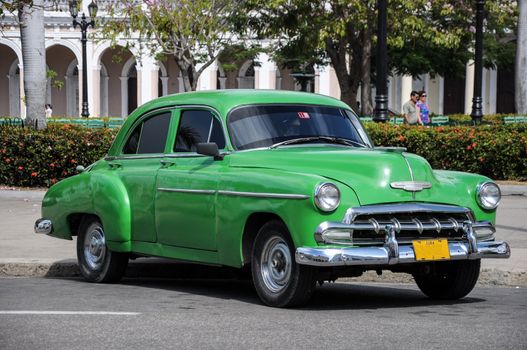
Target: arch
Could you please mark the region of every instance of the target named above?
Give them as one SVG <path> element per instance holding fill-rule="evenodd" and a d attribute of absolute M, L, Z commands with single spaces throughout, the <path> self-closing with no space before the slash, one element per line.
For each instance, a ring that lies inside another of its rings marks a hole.
<path fill-rule="evenodd" d="M 97 46 L 92 57 L 93 58 L 92 62 L 97 66 L 101 64 L 102 57 L 107 49 L 115 48 L 117 45 L 126 49 L 131 53 L 133 57 L 140 57 L 140 52 L 133 46 L 128 47 L 127 42 L 120 39 L 114 44 L 110 41 L 107 40 L 102 42 L 101 44 Z"/>
<path fill-rule="evenodd" d="M 78 61 L 74 58 L 68 66 L 65 77 L 66 83 L 66 107 L 67 115 L 77 117 L 79 116 L 79 76 Z"/>
<path fill-rule="evenodd" d="M 47 103 L 53 104 L 53 115 L 60 116 L 65 116 L 78 115 L 79 106 L 76 103 L 78 96 L 78 90 L 80 86 L 79 79 L 79 71 L 75 77 L 73 73 L 80 62 L 74 48 L 67 40 L 64 43 L 47 45 L 46 52 L 46 64 L 48 69 L 54 71 L 56 75 L 53 79 L 48 79 Z"/>
<path fill-rule="evenodd" d="M 254 60 L 246 60 L 242 65 L 238 72 L 237 80 L 238 84 L 238 88 L 243 89 L 255 89 L 255 79 Z"/>
<path fill-rule="evenodd" d="M 122 117 L 126 117 L 131 111 L 137 107 L 137 91 L 138 87 L 137 80 L 137 76 L 138 74 L 136 66 L 136 58 L 132 55 L 126 62 L 123 66 L 120 77 L 121 81 L 121 109 Z"/>
<path fill-rule="evenodd" d="M 75 44 L 70 41 L 66 39 L 64 39 L 58 40 L 54 39 L 52 40 L 46 40 L 46 44 L 45 47 L 46 51 L 53 46 L 63 46 L 71 50 L 77 60 L 77 62 L 82 62 L 81 57 L 81 52 L 79 48 Z"/>
<path fill-rule="evenodd" d="M 218 61 L 217 64 L 217 84 L 216 89 L 220 90 L 221 89 L 226 89 L 226 85 L 227 77 L 225 72 L 222 66 L 221 62 Z"/>
<path fill-rule="evenodd" d="M 169 79 L 168 72 L 165 66 L 162 62 L 158 61 L 156 64 L 159 68 L 160 75 L 159 73 L 158 78 L 158 97 L 164 96 L 168 94 L 168 81 Z"/>
<path fill-rule="evenodd" d="M 15 53 L 21 65 L 23 64 L 23 58 L 21 49 L 16 43 L 11 40 L 1 37 L 0 38 L 0 45 L 4 45 L 7 46 L 12 49 Z"/>
<path fill-rule="evenodd" d="M 126 62 L 123 66 L 122 70 L 121 71 L 121 77 L 127 77 L 132 67 L 136 65 L 136 61 L 134 56 L 132 55 Z"/>

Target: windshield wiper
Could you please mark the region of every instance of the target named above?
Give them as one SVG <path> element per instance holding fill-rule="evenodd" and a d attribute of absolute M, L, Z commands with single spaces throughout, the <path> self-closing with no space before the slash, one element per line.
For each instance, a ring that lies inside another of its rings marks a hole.
<path fill-rule="evenodd" d="M 305 143 L 315 141 L 324 141 L 330 143 L 340 144 L 345 145 L 363 147 L 367 148 L 367 145 L 361 143 L 356 141 L 336 137 L 324 136 L 314 136 L 310 137 L 306 137 L 298 138 L 291 139 L 276 143 L 269 147 L 271 150 L 280 146 L 294 144 Z"/>

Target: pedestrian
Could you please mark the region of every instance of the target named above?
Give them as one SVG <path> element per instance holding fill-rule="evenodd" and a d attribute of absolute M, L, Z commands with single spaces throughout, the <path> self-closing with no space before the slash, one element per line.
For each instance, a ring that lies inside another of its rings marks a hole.
<path fill-rule="evenodd" d="M 418 107 L 419 111 L 419 115 L 422 125 L 427 125 L 430 123 L 429 112 L 429 108 L 426 102 L 427 95 L 425 91 L 420 91 L 419 94 L 419 99 L 416 105 Z"/>
<path fill-rule="evenodd" d="M 419 96 L 418 92 L 412 91 L 410 95 L 410 100 L 405 103 L 402 108 L 403 112 L 404 120 L 404 124 L 413 125 L 422 124 L 420 119 L 418 107 L 416 106 Z"/>
<path fill-rule="evenodd" d="M 52 108 L 51 104 L 45 104 L 45 110 L 46 118 L 51 118 L 52 116 Z"/>

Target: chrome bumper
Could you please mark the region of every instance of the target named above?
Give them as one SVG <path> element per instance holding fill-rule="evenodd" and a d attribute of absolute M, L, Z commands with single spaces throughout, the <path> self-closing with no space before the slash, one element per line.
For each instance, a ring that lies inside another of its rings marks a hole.
<path fill-rule="evenodd" d="M 350 266 L 373 265 L 389 265 L 422 262 L 416 260 L 412 245 L 400 245 L 396 252 L 390 246 L 376 247 L 367 247 L 325 248 L 313 248 L 301 247 L 296 250 L 295 259 L 298 264 L 317 266 Z M 471 252 L 471 248 L 469 243 L 461 242 L 454 242 L 448 244 L 450 252 L 450 260 L 461 260 L 487 258 L 506 258 L 510 257 L 510 248 L 507 242 L 481 242 L 476 244 L 475 251 Z"/>
<path fill-rule="evenodd" d="M 43 218 L 39 218 L 35 223 L 34 228 L 34 232 L 38 234 L 50 234 L 53 230 L 53 225 L 51 220 Z"/>

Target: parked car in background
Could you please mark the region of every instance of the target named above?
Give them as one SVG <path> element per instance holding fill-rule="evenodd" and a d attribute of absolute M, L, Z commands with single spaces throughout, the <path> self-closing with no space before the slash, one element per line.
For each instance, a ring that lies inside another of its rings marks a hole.
<path fill-rule="evenodd" d="M 89 166 L 81 173 L 57 183 L 47 191 L 42 204 L 42 218 L 35 223 L 35 232 L 69 240 L 76 235 L 78 262 L 83 277 L 92 282 L 116 282 L 123 276 L 130 256 L 157 256 L 199 263 L 241 268 L 250 266 L 256 291 L 263 303 L 279 308 L 307 303 L 318 282 L 359 275 L 368 270 L 388 270 L 412 274 L 420 289 L 431 298 L 457 299 L 469 294 L 478 279 L 481 258 L 507 258 L 511 250 L 506 242 L 495 241 L 495 217 L 500 198 L 500 188 L 488 178 L 470 173 L 433 170 L 425 159 L 399 148 L 375 148 L 356 115 L 341 101 L 321 95 L 285 91 L 224 90 L 186 93 L 163 97 L 145 104 L 130 115 L 119 132 L 106 157 Z"/>

